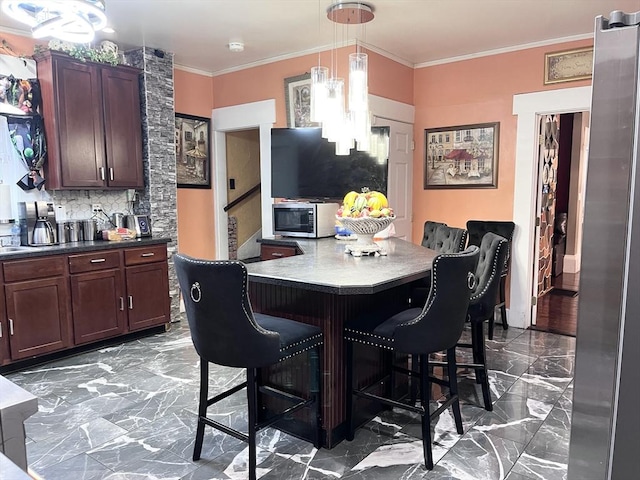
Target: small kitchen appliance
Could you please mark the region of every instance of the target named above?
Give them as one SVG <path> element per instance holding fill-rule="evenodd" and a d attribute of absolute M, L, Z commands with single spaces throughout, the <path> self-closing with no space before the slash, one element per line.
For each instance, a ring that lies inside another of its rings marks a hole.
<path fill-rule="evenodd" d="M 127 228 L 136 232 L 136 237 L 151 237 L 151 229 L 150 220 L 147 215 L 126 215 L 125 220 L 126 228 Z"/>
<path fill-rule="evenodd" d="M 55 208 L 53 203 L 44 201 L 38 201 L 34 202 L 18 202 L 22 245 L 36 246 L 51 245 L 57 244 L 56 223 Z"/>

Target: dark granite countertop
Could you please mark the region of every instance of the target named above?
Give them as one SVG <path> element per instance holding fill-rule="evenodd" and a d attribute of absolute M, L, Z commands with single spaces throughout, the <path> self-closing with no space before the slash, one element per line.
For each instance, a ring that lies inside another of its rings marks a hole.
<path fill-rule="evenodd" d="M 156 237 L 144 237 L 136 239 L 119 241 L 102 241 L 98 240 L 94 241 L 72 242 L 50 246 L 41 246 L 37 247 L 27 246 L 22 246 L 16 250 L 10 250 L 14 247 L 0 247 L 0 261 L 14 260 L 18 259 L 31 258 L 60 254 L 79 253 L 92 251 L 144 246 L 170 243 L 171 238 Z"/>
<path fill-rule="evenodd" d="M 353 240 L 338 240 L 334 238 L 314 239 L 269 238 L 261 242 L 276 245 L 294 245 L 299 247 L 304 254 L 279 259 L 247 264 L 250 281 L 260 283 L 288 286 L 343 295 L 358 294 L 371 294 L 424 277 L 431 268 L 432 262 L 437 252 L 397 238 L 375 241 L 389 253 L 385 256 L 368 256 L 356 257 L 344 253 L 345 246 Z"/>

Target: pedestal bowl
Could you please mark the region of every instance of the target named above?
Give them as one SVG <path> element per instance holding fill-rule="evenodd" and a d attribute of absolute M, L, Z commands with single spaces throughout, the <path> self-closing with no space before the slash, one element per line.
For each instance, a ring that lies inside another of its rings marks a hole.
<path fill-rule="evenodd" d="M 373 240 L 375 234 L 383 230 L 387 227 L 396 219 L 394 215 L 389 217 L 381 217 L 377 218 L 371 217 L 362 217 L 358 218 L 346 217 L 337 217 L 338 221 L 346 228 L 357 235 L 357 240 L 354 244 L 345 246 L 345 253 L 350 253 L 354 256 L 361 256 L 364 254 L 375 254 L 386 255 L 386 252 L 377 244 Z"/>

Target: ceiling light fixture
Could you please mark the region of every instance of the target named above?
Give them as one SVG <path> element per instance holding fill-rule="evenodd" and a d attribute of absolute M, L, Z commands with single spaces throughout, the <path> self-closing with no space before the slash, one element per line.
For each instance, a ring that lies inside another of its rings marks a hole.
<path fill-rule="evenodd" d="M 356 35 L 356 52 L 349 55 L 349 74 L 348 87 L 349 109 L 345 110 L 344 90 L 345 83 L 343 78 L 338 77 L 337 66 L 333 65 L 338 54 L 332 51 L 332 70 L 329 76 L 329 68 L 318 65 L 311 68 L 311 99 L 310 120 L 322 123 L 322 136 L 336 143 L 336 155 L 348 155 L 351 148 L 357 145 L 357 150 L 368 151 L 370 143 L 371 125 L 368 98 L 368 55 L 362 52 Z M 339 2 L 330 5 L 327 10 L 327 18 L 335 23 L 345 25 L 360 25 L 364 32 L 364 25 L 374 19 L 373 7 L 369 4 L 358 2 Z M 334 51 L 337 51 L 337 34 L 334 28 Z"/>
<path fill-rule="evenodd" d="M 104 0 L 3 0 L 2 9 L 7 15 L 31 27 L 33 38 L 43 38 L 49 36 L 65 41 L 76 43 L 88 43 L 94 39 L 95 31 L 102 30 L 107 24 Z"/>

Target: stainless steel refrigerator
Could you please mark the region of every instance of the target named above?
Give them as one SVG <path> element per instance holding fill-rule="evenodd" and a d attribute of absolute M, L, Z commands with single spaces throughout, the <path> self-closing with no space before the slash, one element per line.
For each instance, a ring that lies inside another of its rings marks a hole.
<path fill-rule="evenodd" d="M 640 478 L 640 165 L 638 159 L 640 151 L 640 96 L 639 92 L 640 12 L 630 14 L 614 11 L 608 17 L 597 17 L 595 26 L 591 118 L 578 317 L 574 396 L 568 476 L 569 480 L 623 480 Z"/>

